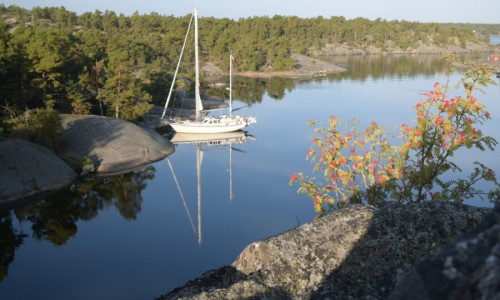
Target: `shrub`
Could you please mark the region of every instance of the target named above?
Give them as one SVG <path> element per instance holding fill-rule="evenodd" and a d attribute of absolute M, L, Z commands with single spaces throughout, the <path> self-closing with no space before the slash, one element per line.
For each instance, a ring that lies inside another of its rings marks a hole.
<path fill-rule="evenodd" d="M 416 105 L 417 120 L 414 126 L 404 124 L 400 126 L 401 145 L 395 147 L 389 143 L 390 136 L 376 122 L 372 122 L 364 131 L 359 131 L 357 121 L 353 121 L 344 132 L 339 130 L 340 120 L 333 116 L 329 117 L 327 128 L 318 127 L 316 121 L 311 121 L 310 125 L 315 128 L 311 148 L 306 155 L 314 164 L 313 172 L 323 174 L 324 180 L 320 181 L 299 172 L 291 175 L 289 184 L 299 183 L 298 193 L 306 194 L 312 199 L 316 211 L 320 214 L 339 207 L 348 202 L 361 202 L 379 205 L 389 200 L 394 200 L 404 203 L 418 202 L 430 200 L 452 200 L 461 202 L 474 197 L 482 198 L 486 195 L 492 201 L 500 198 L 499 185 L 493 171 L 480 162 L 475 162 L 474 171 L 464 179 L 448 179 L 451 172 L 462 172 L 461 168 L 449 159 L 460 149 L 494 150 L 497 142 L 494 138 L 484 135 L 478 127 L 491 117 L 485 107 L 474 95 L 481 88 L 495 83 L 491 78 L 493 74 L 486 65 L 476 65 L 463 74 L 462 80 L 457 84 L 465 91 L 463 96 L 448 97 L 446 93 L 450 87 L 436 82 L 432 91 Z M 491 182 L 494 188 L 487 193 L 476 189 L 476 184 L 481 181 Z"/>
<path fill-rule="evenodd" d="M 11 137 L 22 138 L 44 146 L 53 150 L 59 150 L 61 146 L 61 137 L 62 127 L 61 118 L 57 111 L 50 108 L 42 109 L 37 109 L 27 110 L 21 113 L 17 113 L 13 110 L 9 110 L 11 117 L 6 121 Z"/>

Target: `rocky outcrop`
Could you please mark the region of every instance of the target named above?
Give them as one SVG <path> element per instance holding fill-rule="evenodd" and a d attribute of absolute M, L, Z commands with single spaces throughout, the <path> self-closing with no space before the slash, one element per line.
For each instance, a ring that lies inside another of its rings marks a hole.
<path fill-rule="evenodd" d="M 174 146 L 165 138 L 155 131 L 140 127 L 130 122 L 124 120 L 91 115 L 65 115 L 63 118 L 63 129 L 62 137 L 66 145 L 63 155 L 64 159 L 76 168 L 80 168 L 80 164 L 85 157 L 90 158 L 94 164 L 95 170 L 98 174 L 107 175 L 122 173 L 144 165 L 164 158 L 174 152 Z"/>
<path fill-rule="evenodd" d="M 103 175 L 109 175 L 126 172 L 164 158 L 174 152 L 173 144 L 154 130 L 146 129 L 129 122 L 122 120 L 96 116 L 82 115 L 64 115 L 63 120 L 63 129 L 62 138 L 65 144 L 65 149 L 61 155 L 62 159 L 46 148 L 26 141 L 14 139 L 7 140 L 0 142 L 0 203 L 13 202 L 31 196 L 63 188 L 72 182 L 77 176 L 74 170 L 84 173 L 93 172 Z"/>
<path fill-rule="evenodd" d="M 354 299 L 383 299 L 388 297 L 396 283 L 404 277 L 420 259 L 434 249 L 452 240 L 464 232 L 472 230 L 490 210 L 453 203 L 435 202 L 403 206 L 398 204 L 389 204 L 380 209 L 368 206 L 352 205 L 324 217 L 314 222 L 265 240 L 256 242 L 247 246 L 232 265 L 205 274 L 201 277 L 165 295 L 161 299 L 196 299 L 279 298 L 307 299 L 311 298 Z"/>
<path fill-rule="evenodd" d="M 42 146 L 26 141 L 18 139 L 8 139 L 0 142 L 0 204 L 9 202 L 34 195 L 59 189 L 71 183 L 78 176 L 68 165 L 50 150 Z"/>
<path fill-rule="evenodd" d="M 438 251 L 428 256 L 418 263 L 411 273 L 402 280 L 396 287 L 389 299 L 393 300 L 400 299 L 500 299 L 500 205 L 497 205 L 494 210 L 475 231 L 442 248 Z"/>

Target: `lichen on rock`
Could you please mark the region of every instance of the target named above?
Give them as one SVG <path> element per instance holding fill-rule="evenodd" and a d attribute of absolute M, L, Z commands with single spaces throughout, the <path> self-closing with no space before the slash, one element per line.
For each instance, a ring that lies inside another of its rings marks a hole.
<path fill-rule="evenodd" d="M 403 299 L 500 299 L 500 207 L 498 203 L 495 208 L 473 232 L 465 235 L 456 241 L 441 248 L 437 251 L 427 256 L 417 264 L 410 274 L 400 281 L 390 296 L 392 300 Z"/>
<path fill-rule="evenodd" d="M 472 230 L 491 209 L 472 207 L 456 203 L 438 202 L 429 202 L 417 204 L 404 205 L 390 203 L 379 209 L 363 205 L 350 205 L 345 208 L 332 213 L 316 221 L 273 237 L 248 245 L 231 265 L 205 275 L 165 295 L 162 299 L 175 299 L 260 298 L 272 297 L 300 299 L 318 298 L 347 299 L 383 299 L 387 298 L 397 282 L 403 278 L 422 257 L 465 232 Z"/>

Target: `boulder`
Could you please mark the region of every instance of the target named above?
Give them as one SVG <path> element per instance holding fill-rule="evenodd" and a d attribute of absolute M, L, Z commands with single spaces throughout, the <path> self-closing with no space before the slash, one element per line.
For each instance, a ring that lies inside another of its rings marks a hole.
<path fill-rule="evenodd" d="M 92 160 L 96 173 L 103 175 L 109 175 L 123 173 L 164 158 L 174 152 L 174 146 L 169 140 L 153 130 L 144 128 L 124 120 L 92 115 L 63 115 L 63 129 L 62 138 L 66 145 L 63 155 L 64 159 L 76 168 L 81 168 L 80 164 L 86 156 Z"/>
<path fill-rule="evenodd" d="M 4 203 L 46 192 L 57 190 L 70 184 L 77 176 L 77 175 L 68 165 L 50 150 L 42 146 L 20 139 L 9 139 L 0 142 L 0 203 Z"/>
<path fill-rule="evenodd" d="M 486 217 L 484 222 L 472 233 L 466 235 L 454 242 L 425 257 L 396 287 L 388 299 L 402 299 L 500 299 L 500 207 L 498 203 L 493 212 Z"/>
<path fill-rule="evenodd" d="M 352 205 L 328 215 L 316 221 L 273 237 L 253 243 L 246 247 L 232 265 L 208 273 L 165 295 L 161 299 L 191 299 L 280 298 L 307 299 L 311 298 L 354 299 L 383 299 L 387 298 L 397 282 L 403 278 L 421 258 L 434 249 L 452 240 L 464 232 L 472 230 L 491 209 L 472 207 L 456 203 L 438 202 L 428 202 L 419 204 L 401 205 L 392 202 L 379 209 L 370 206 Z"/>

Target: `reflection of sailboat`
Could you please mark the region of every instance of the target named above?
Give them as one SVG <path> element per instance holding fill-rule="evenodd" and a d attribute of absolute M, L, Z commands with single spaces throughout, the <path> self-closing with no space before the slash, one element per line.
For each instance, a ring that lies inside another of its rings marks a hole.
<path fill-rule="evenodd" d="M 187 144 L 200 143 L 208 145 L 225 145 L 245 143 L 250 137 L 243 131 L 233 131 L 235 132 L 219 133 L 207 134 L 185 133 L 176 133 L 171 140 L 172 143 L 177 144 Z"/>
<path fill-rule="evenodd" d="M 168 120 L 163 121 L 175 81 L 178 70 L 180 64 L 191 25 L 191 22 L 190 22 L 176 70 L 174 76 L 170 90 L 161 119 L 162 119 L 162 123 L 169 124 L 176 132 L 191 133 L 219 133 L 230 132 L 240 130 L 249 125 L 256 122 L 256 119 L 252 117 L 246 117 L 232 114 L 231 103 L 232 65 L 232 54 L 230 57 L 230 103 L 229 116 L 224 115 L 218 116 L 206 116 L 207 112 L 203 108 L 200 92 L 198 42 L 198 27 L 197 12 L 195 8 L 192 20 L 194 19 L 195 43 L 195 118 L 182 120 L 178 118 L 171 118 Z"/>
<path fill-rule="evenodd" d="M 230 200 L 233 201 L 232 178 L 232 145 L 245 143 L 250 139 L 254 139 L 254 137 L 249 135 L 242 131 L 237 131 L 233 132 L 212 134 L 202 134 L 176 133 L 175 136 L 170 140 L 175 144 L 196 144 L 196 158 L 197 180 L 197 209 L 198 213 L 197 218 L 197 229 L 196 229 L 179 183 L 176 176 L 170 160 L 167 157 L 167 161 L 169 165 L 182 200 L 190 222 L 194 232 L 198 239 L 198 243 L 201 244 L 202 240 L 202 235 L 201 226 L 202 222 L 201 217 L 201 167 L 203 156 L 202 146 L 229 146 L 229 159 L 230 163 L 229 167 L 230 187 Z"/>

